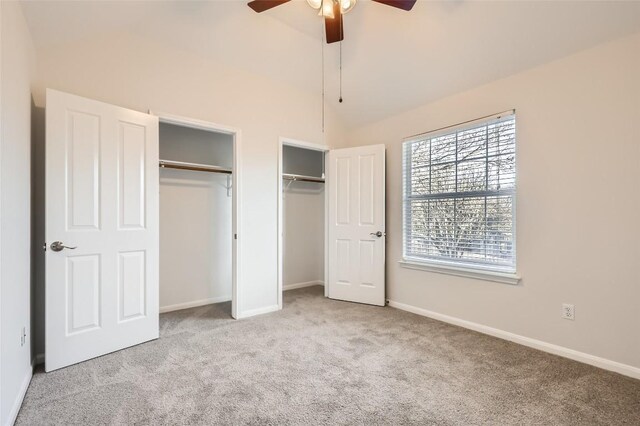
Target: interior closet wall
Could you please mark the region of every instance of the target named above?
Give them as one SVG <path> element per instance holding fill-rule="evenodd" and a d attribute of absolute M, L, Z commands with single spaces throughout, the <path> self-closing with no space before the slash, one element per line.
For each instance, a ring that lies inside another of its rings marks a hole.
<path fill-rule="evenodd" d="M 227 174 L 160 168 L 160 311 L 183 307 L 190 304 L 215 303 L 231 299 L 232 279 L 232 203 L 231 192 L 227 192 Z M 207 164 L 232 168 L 233 156 L 233 136 L 161 123 L 159 135 L 160 159 Z"/>
<path fill-rule="evenodd" d="M 291 181 L 284 180 L 283 187 L 283 289 L 291 288 L 310 283 L 323 284 L 324 270 L 324 224 L 325 204 L 324 183 Z M 283 145 L 283 172 L 287 173 L 321 177 L 323 172 L 322 160 L 324 152 Z"/>

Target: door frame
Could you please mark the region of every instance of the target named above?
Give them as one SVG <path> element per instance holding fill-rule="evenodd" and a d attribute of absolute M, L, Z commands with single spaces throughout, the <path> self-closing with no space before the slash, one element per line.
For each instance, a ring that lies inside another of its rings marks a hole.
<path fill-rule="evenodd" d="M 283 191 L 284 187 L 282 178 L 283 172 L 283 148 L 285 145 L 298 147 L 323 152 L 325 156 L 325 169 L 324 214 L 324 266 L 323 270 L 324 296 L 328 298 L 328 288 L 327 284 L 328 270 L 328 244 L 328 229 L 327 225 L 328 217 L 328 192 L 326 189 L 328 178 L 326 157 L 330 148 L 326 145 L 308 142 L 286 137 L 279 137 L 278 148 L 277 197 L 277 297 L 279 310 L 283 308 L 283 263 L 284 259 L 283 250 L 284 242 L 283 235 L 284 229 L 283 218 L 284 214 L 283 201 Z"/>
<path fill-rule="evenodd" d="M 241 218 L 242 195 L 241 174 L 241 130 L 233 127 L 202 120 L 190 118 L 163 112 L 149 110 L 149 114 L 153 115 L 158 117 L 160 123 L 172 124 L 178 126 L 226 134 L 233 137 L 232 191 L 232 232 L 234 236 L 232 248 L 232 286 L 231 315 L 234 319 L 238 319 L 240 315 L 239 307 L 242 295 L 241 264 L 241 237 Z"/>

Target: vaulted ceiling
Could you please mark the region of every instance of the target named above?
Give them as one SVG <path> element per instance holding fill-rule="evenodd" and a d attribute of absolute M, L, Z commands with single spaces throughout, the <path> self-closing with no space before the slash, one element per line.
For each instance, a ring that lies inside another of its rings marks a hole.
<path fill-rule="evenodd" d="M 345 16 L 345 39 L 342 44 L 343 90 L 344 103 L 338 105 L 339 59 L 340 44 L 323 45 L 327 100 L 350 128 L 361 125 L 550 61 L 602 42 L 640 31 L 640 2 L 550 1 L 418 1 L 410 13 L 365 0 L 359 0 L 355 8 Z M 322 65 L 322 21 L 304 0 L 296 0 L 258 15 L 246 6 L 246 1 L 201 1 L 135 1 L 82 2 L 30 1 L 22 3 L 37 48 L 41 49 L 111 32 L 130 32 L 176 48 L 190 50 L 209 58 L 317 93 L 321 91 Z"/>

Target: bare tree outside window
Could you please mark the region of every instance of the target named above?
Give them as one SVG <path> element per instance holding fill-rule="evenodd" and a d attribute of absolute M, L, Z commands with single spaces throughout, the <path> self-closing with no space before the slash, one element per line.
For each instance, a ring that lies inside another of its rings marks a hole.
<path fill-rule="evenodd" d="M 515 189 L 515 116 L 511 114 L 447 133 L 410 140 L 404 143 L 404 257 L 410 259 L 452 262 L 469 266 L 515 271 L 515 232 L 514 211 Z"/>

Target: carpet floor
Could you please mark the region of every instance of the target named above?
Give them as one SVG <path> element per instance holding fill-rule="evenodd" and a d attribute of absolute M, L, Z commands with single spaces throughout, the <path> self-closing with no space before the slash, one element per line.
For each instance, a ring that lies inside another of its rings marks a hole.
<path fill-rule="evenodd" d="M 598 425 L 640 424 L 640 381 L 389 307 L 383 308 L 324 299 L 321 286 L 285 292 L 283 311 L 238 321 L 230 319 L 230 303 L 223 303 L 164 314 L 160 318 L 160 339 L 46 374 L 36 371 L 17 420 L 17 425 L 147 425 L 236 424 L 277 425 L 349 424 L 354 425 L 403 424 L 473 425 L 477 424 Z"/>

